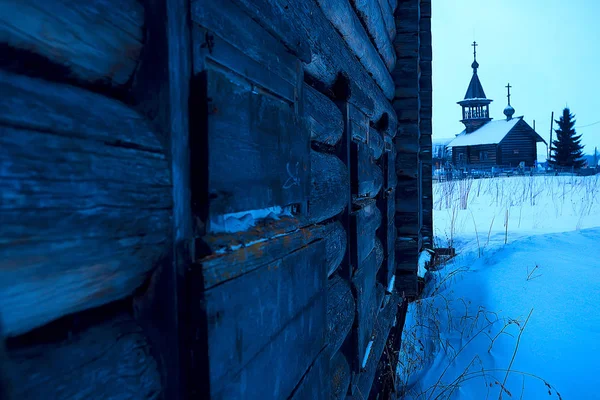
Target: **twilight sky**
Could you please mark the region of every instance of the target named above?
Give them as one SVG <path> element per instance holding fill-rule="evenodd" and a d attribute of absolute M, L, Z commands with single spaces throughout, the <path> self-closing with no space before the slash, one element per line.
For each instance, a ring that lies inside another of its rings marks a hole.
<path fill-rule="evenodd" d="M 582 134 L 585 154 L 592 154 L 596 145 L 600 151 L 600 0 L 432 0 L 433 68 L 433 139 L 450 138 L 465 128 L 460 122 L 461 110 L 456 102 L 463 99 L 472 75 L 473 48 L 471 42 L 478 41 L 477 58 L 480 65 L 478 73 L 487 97 L 495 100 L 490 106 L 490 114 L 495 119 L 504 118 L 502 112 L 507 103 L 505 85 L 511 83 L 511 103 L 516 110 L 515 116 L 523 115 L 531 127 L 536 120 L 536 131 L 548 142 L 551 112 L 560 115 L 567 104 L 576 115 L 578 132 Z M 594 126 L 583 127 L 597 122 Z"/>

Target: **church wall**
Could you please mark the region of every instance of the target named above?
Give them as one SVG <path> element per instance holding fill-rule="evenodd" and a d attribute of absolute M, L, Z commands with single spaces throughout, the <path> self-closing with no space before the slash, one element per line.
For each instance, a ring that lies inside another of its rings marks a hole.
<path fill-rule="evenodd" d="M 537 156 L 536 143 L 531 134 L 532 130 L 525 122 L 521 121 L 516 125 L 500 144 L 502 164 L 507 166 L 516 167 L 520 162 L 524 161 L 526 166 L 534 166 Z"/>

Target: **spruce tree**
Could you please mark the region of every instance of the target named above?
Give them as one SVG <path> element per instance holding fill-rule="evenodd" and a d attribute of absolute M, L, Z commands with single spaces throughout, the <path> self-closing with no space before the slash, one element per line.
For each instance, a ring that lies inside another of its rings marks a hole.
<path fill-rule="evenodd" d="M 577 135 L 574 128 L 575 122 L 574 115 L 570 113 L 569 108 L 565 108 L 562 115 L 559 120 L 554 120 L 558 126 L 558 129 L 555 129 L 556 134 L 556 138 L 551 145 L 551 151 L 552 153 L 550 163 L 556 167 L 567 167 L 582 168 L 585 162 L 583 158 L 583 145 L 581 145 L 581 135 Z"/>

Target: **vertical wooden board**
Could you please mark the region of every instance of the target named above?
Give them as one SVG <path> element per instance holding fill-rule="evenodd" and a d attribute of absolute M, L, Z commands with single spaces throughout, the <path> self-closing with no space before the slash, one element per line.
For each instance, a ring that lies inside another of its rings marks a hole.
<path fill-rule="evenodd" d="M 374 198 L 380 191 L 383 184 L 383 174 L 381 168 L 376 164 L 372 154 L 372 151 L 367 144 L 359 142 L 357 143 L 352 143 L 352 158 L 357 163 L 350 169 L 354 172 L 352 175 L 352 193 L 358 198 Z"/>
<path fill-rule="evenodd" d="M 351 379 L 351 373 L 348 361 L 342 352 L 337 352 L 330 362 L 330 376 L 331 384 L 330 386 L 331 394 L 329 398 L 332 400 L 341 400 L 346 398 Z M 325 398 L 317 396 L 312 399 L 316 399 Z"/>
<path fill-rule="evenodd" d="M 353 388 L 353 392 L 356 398 L 369 398 L 369 393 L 374 380 L 378 365 L 386 344 L 389 333 L 394 321 L 400 300 L 398 296 L 394 293 L 390 298 L 385 307 L 379 313 L 373 331 L 372 336 L 373 344 L 368 358 L 364 368 L 354 381 Z"/>
<path fill-rule="evenodd" d="M 386 153 L 386 164 L 387 168 L 386 170 L 385 185 L 385 189 L 391 189 L 397 186 L 396 161 L 397 151 L 395 146 L 390 146 L 388 151 Z"/>
<path fill-rule="evenodd" d="M 331 363 L 329 355 L 324 349 L 319 355 L 293 392 L 293 393 L 289 398 L 289 400 L 302 400 L 325 399 L 330 398 L 331 388 L 331 378 L 330 380 L 331 370 L 330 365 Z"/>
<path fill-rule="evenodd" d="M 381 303 L 383 287 L 376 282 L 376 277 L 383 258 L 383 252 L 376 247 L 362 264 L 353 279 L 353 284 L 356 294 L 356 307 L 357 313 L 356 330 L 358 363 L 361 363 L 365 354 L 373 328 L 373 324 L 378 312 Z"/>
<path fill-rule="evenodd" d="M 262 92 L 241 77 L 212 69 L 207 69 L 207 80 L 208 146 L 210 150 L 208 163 L 210 204 L 209 215 L 213 216 L 242 211 L 262 209 L 275 206 L 286 206 L 306 203 L 310 179 L 309 156 L 310 134 L 300 115 L 296 115 L 293 105 Z"/>
<path fill-rule="evenodd" d="M 355 316 L 355 300 L 352 293 L 350 283 L 343 278 L 338 273 L 328 280 L 327 293 L 327 340 L 328 346 L 326 352 L 331 356 L 337 352 L 344 342 L 353 325 Z"/>
<path fill-rule="evenodd" d="M 326 299 L 325 293 L 321 292 L 269 343 L 241 371 L 226 382 L 227 386 L 217 393 L 213 392 L 210 398 L 216 400 L 243 399 L 255 400 L 288 398 L 326 345 L 324 336 Z"/>
<path fill-rule="evenodd" d="M 207 291 L 204 296 L 204 301 L 208 324 L 209 360 L 216 360 L 210 364 L 211 393 L 230 392 L 233 380 L 250 373 L 248 365 L 266 345 L 270 343 L 293 318 L 300 318 L 298 330 L 309 322 L 307 336 L 324 338 L 326 327 L 324 318 L 325 312 L 326 265 L 323 261 L 325 242 L 320 240 L 251 272 L 217 286 Z M 314 310 L 317 316 L 323 315 L 323 320 L 308 321 L 302 316 L 321 294 L 323 310 Z M 289 344 L 293 335 L 300 335 L 300 331 L 288 333 L 292 335 L 282 341 Z M 252 368 L 265 368 L 254 363 Z M 276 375 L 284 372 L 269 371 Z M 315 341 L 315 346 L 321 346 L 319 341 Z"/>

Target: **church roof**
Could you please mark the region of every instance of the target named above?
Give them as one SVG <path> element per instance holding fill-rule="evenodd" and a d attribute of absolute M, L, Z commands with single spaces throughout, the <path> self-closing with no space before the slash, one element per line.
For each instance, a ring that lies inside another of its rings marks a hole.
<path fill-rule="evenodd" d="M 486 99 L 486 96 L 484 90 L 476 72 L 475 71 L 469 85 L 464 100 L 476 99 Z"/>
<path fill-rule="evenodd" d="M 448 145 L 448 147 L 470 146 L 492 144 L 499 144 L 523 117 L 518 117 L 510 120 L 505 119 L 501 120 L 490 121 L 472 133 L 467 134 L 465 130 L 456 136 Z"/>

